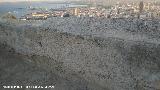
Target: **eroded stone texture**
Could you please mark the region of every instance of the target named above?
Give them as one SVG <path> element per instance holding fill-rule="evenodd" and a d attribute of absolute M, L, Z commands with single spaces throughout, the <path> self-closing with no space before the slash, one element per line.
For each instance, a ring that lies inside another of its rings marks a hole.
<path fill-rule="evenodd" d="M 108 90 L 155 90 L 159 89 L 160 83 L 160 58 L 160 54 L 159 37 L 153 37 L 159 34 L 159 27 L 154 24 L 148 21 L 130 20 L 106 20 L 87 18 L 89 19 L 81 18 L 54 18 L 47 21 L 41 24 L 22 22 L 24 23 L 9 23 L 10 25 L 5 24 L 5 25 L 1 23 L 0 34 L 0 42 L 5 43 L 14 49 L 15 49 L 15 52 L 27 55 L 33 59 L 31 59 L 26 61 L 36 64 L 37 66 L 44 67 L 49 70 L 54 71 L 60 76 L 65 77 L 72 80 L 73 76 L 77 75 L 93 85 L 97 85 L 97 87 L 102 87 L 96 90 L 101 90 L 102 88 Z M 41 59 L 36 55 L 40 56 L 44 56 L 50 58 L 49 60 Z M 149 28 L 146 29 L 142 26 L 147 25 Z M 132 27 L 131 30 L 127 30 L 128 27 Z M 149 23 L 153 25 L 150 25 L 145 23 Z M 138 23 L 138 27 L 137 29 L 137 21 Z M 74 79 L 77 81 L 80 79 Z M 141 22 L 143 25 L 140 24 Z M 126 24 L 126 26 L 123 25 Z M 150 31 L 144 31 L 149 30 Z"/>

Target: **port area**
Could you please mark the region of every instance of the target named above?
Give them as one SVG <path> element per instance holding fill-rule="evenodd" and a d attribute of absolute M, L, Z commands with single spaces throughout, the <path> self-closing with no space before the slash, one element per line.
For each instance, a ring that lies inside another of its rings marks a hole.
<path fill-rule="evenodd" d="M 56 17 L 105 17 L 105 11 L 100 8 L 94 7 L 90 8 L 86 7 L 80 7 L 82 8 L 76 7 L 69 7 L 67 8 L 57 9 L 43 10 L 39 10 L 34 8 L 34 10 L 33 8 L 31 9 L 32 11 L 29 12 L 31 13 L 25 14 L 26 15 L 20 17 L 20 20 L 45 20 L 49 18 Z"/>
<path fill-rule="evenodd" d="M 108 6 L 99 5 L 95 3 L 90 4 L 92 5 L 87 5 L 71 6 L 69 4 L 65 4 L 65 6 L 60 8 L 39 8 L 31 7 L 27 10 L 27 14 L 24 15 L 19 18 L 22 20 L 46 20 L 47 18 L 56 17 L 91 17 L 95 17 L 112 18 L 130 18 L 135 19 L 133 18 L 144 19 L 155 19 L 153 18 L 159 19 L 160 17 L 160 4 L 157 2 L 146 2 L 140 1 L 142 2 L 132 3 L 134 2 L 122 3 L 118 2 L 112 5 Z"/>

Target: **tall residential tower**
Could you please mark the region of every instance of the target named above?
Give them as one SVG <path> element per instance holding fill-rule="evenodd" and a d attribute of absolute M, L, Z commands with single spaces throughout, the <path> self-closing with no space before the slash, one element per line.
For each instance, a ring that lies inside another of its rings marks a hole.
<path fill-rule="evenodd" d="M 139 6 L 139 12 L 142 13 L 143 11 L 144 5 L 143 1 L 140 1 Z"/>

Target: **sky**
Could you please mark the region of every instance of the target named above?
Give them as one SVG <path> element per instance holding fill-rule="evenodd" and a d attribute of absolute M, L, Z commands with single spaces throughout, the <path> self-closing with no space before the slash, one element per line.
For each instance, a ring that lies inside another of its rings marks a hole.
<path fill-rule="evenodd" d="M 11 2 L 24 1 L 61 1 L 59 0 L 0 0 L 0 2 Z"/>
<path fill-rule="evenodd" d="M 69 0 L 0 0 L 0 2 L 11 2 L 24 1 L 71 1 Z M 160 0 L 106 0 L 107 1 L 160 1 Z M 78 0 L 74 0 L 76 1 Z M 104 1 L 106 1 L 104 0 L 102 0 Z"/>

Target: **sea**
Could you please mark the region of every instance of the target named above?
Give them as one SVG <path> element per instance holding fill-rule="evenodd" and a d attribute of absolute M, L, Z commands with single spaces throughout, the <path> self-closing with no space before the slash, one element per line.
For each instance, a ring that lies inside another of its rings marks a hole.
<path fill-rule="evenodd" d="M 2 2 L 4 3 L 0 3 L 0 15 L 2 15 L 9 12 L 10 13 L 14 14 L 16 17 L 20 17 L 28 13 L 28 10 L 31 8 L 38 8 L 49 9 L 47 10 L 52 9 L 60 9 L 70 7 L 85 7 L 88 5 L 83 5 L 71 3 L 62 3 L 46 2 Z"/>

